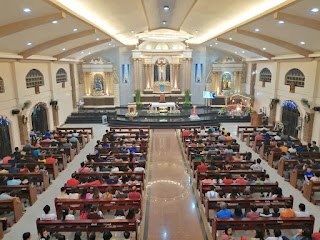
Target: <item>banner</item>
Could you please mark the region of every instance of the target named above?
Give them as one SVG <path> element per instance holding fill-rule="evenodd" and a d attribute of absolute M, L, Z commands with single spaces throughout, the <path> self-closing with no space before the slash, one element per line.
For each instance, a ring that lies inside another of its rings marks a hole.
<path fill-rule="evenodd" d="M 122 82 L 125 83 L 129 83 L 130 68 L 129 64 L 122 64 Z"/>
<path fill-rule="evenodd" d="M 195 82 L 198 83 L 202 82 L 203 70 L 203 64 L 195 64 Z"/>

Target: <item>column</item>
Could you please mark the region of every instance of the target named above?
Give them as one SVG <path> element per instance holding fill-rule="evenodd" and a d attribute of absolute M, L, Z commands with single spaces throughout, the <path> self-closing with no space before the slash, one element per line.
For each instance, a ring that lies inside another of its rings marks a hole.
<path fill-rule="evenodd" d="M 142 83 L 143 79 L 142 72 L 142 59 L 138 59 L 138 77 L 139 85 L 138 85 L 140 90 L 142 90 Z"/>
<path fill-rule="evenodd" d="M 176 71 L 175 78 L 174 89 L 179 89 L 180 87 L 180 82 L 179 84 L 180 76 L 180 64 L 176 64 L 175 67 L 176 65 Z"/>
<path fill-rule="evenodd" d="M 182 74 L 183 74 L 182 79 L 182 93 L 184 93 L 186 89 L 186 59 L 183 59 L 182 62 L 182 69 L 183 67 Z"/>
<path fill-rule="evenodd" d="M 216 87 L 217 91 L 217 94 L 220 95 L 221 91 L 221 72 L 219 72 L 221 71 L 217 72 L 217 80 L 216 84 L 217 88 Z"/>
<path fill-rule="evenodd" d="M 190 90 L 191 93 L 191 58 L 188 58 L 186 61 L 186 89 Z"/>
<path fill-rule="evenodd" d="M 314 121 L 314 113 L 306 113 L 306 117 L 304 118 L 303 131 L 303 140 L 306 142 L 311 142 L 312 138 L 312 134 Z"/>
<path fill-rule="evenodd" d="M 239 72 L 238 86 L 238 91 L 240 94 L 241 90 L 242 78 L 242 72 Z"/>
<path fill-rule="evenodd" d="M 140 89 L 139 88 L 138 82 L 139 84 L 138 79 L 138 60 L 139 59 L 135 58 L 133 60 L 133 69 L 134 73 L 133 71 L 134 81 L 134 90 Z"/>
<path fill-rule="evenodd" d="M 233 72 L 233 92 L 236 93 L 237 91 L 237 82 L 238 72 Z"/>
<path fill-rule="evenodd" d="M 144 69 L 145 81 L 145 89 L 149 89 L 150 88 L 149 77 L 149 71 L 148 64 L 143 64 Z"/>
<path fill-rule="evenodd" d="M 154 77 L 153 79 L 154 73 L 154 64 L 150 64 L 149 68 L 150 67 L 149 75 L 150 74 L 149 78 L 150 80 L 150 87 L 153 91 Z"/>

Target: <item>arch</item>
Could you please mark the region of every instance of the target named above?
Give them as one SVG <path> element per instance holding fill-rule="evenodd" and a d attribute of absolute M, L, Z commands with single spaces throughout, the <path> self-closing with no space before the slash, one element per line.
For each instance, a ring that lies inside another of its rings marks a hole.
<path fill-rule="evenodd" d="M 263 68 L 260 72 L 259 81 L 267 82 L 271 82 L 272 76 L 272 75 L 271 71 L 267 68 Z"/>
<path fill-rule="evenodd" d="M 282 120 L 281 120 L 284 126 L 284 133 L 295 138 L 297 138 L 298 134 L 298 130 L 297 130 L 300 113 L 297 106 L 294 102 L 290 100 L 287 100 L 282 103 Z"/>
<path fill-rule="evenodd" d="M 32 123 L 32 127 L 35 132 L 40 132 L 41 134 L 45 134 L 48 130 L 48 122 L 47 111 L 47 107 L 45 103 L 38 103 L 34 108 L 31 115 Z"/>
<path fill-rule="evenodd" d="M 5 91 L 4 85 L 4 81 L 3 78 L 0 77 L 0 93 L 4 93 Z"/>
<path fill-rule="evenodd" d="M 297 87 L 304 87 L 305 81 L 305 76 L 302 71 L 296 68 L 295 68 L 288 71 L 285 76 L 285 85 L 293 85 Z"/>
<path fill-rule="evenodd" d="M 62 68 L 61 68 L 57 71 L 56 76 L 56 82 L 59 83 L 67 82 L 67 72 Z"/>
<path fill-rule="evenodd" d="M 44 79 L 43 75 L 40 71 L 36 69 L 33 69 L 29 71 L 26 77 L 26 84 L 27 88 L 30 88 L 38 86 L 43 86 L 44 84 Z"/>
<path fill-rule="evenodd" d="M 0 116 L 0 158 L 2 158 L 11 154 L 12 152 L 11 144 L 10 131 L 10 123 L 7 117 L 3 116 Z"/>
<path fill-rule="evenodd" d="M 223 72 L 221 75 L 221 90 L 231 90 L 232 86 L 232 74 L 229 72 Z"/>

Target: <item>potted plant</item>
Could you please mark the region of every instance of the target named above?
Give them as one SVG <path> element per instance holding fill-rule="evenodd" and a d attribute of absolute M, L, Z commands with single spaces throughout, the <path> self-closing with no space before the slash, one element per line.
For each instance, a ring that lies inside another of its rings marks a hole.
<path fill-rule="evenodd" d="M 185 101 L 183 102 L 183 106 L 186 106 L 187 107 L 191 105 L 190 96 L 190 92 L 191 91 L 187 90 L 185 92 Z"/>
<path fill-rule="evenodd" d="M 142 105 L 141 98 L 141 94 L 140 90 L 136 90 L 135 93 L 135 99 L 137 107 L 141 107 Z"/>

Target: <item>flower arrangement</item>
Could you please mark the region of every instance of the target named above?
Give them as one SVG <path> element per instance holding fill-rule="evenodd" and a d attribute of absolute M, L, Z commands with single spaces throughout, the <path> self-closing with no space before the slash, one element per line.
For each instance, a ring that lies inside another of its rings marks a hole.
<path fill-rule="evenodd" d="M 158 87 L 159 86 L 171 86 L 171 83 L 168 81 L 158 81 L 154 83 L 154 86 Z"/>

